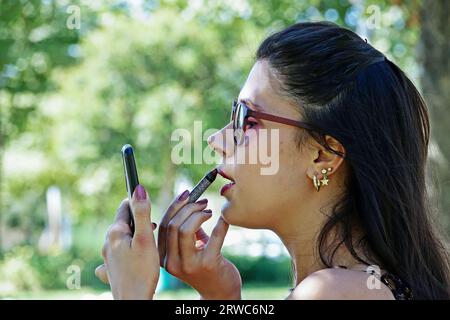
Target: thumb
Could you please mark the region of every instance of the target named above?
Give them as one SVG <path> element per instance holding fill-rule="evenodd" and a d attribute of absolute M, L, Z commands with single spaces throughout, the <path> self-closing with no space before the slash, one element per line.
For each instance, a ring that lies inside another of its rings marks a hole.
<path fill-rule="evenodd" d="M 153 228 L 151 220 L 151 205 L 146 192 L 143 186 L 138 185 L 135 190 L 132 197 L 131 202 L 131 209 L 133 213 L 134 219 L 135 236 L 139 236 L 148 235 L 152 234 Z"/>
<path fill-rule="evenodd" d="M 105 264 L 101 264 L 103 265 L 99 265 L 95 270 L 95 273 L 96 277 L 100 279 L 103 283 L 108 284 L 109 284 L 109 280 L 107 274 L 107 269 Z"/>
<path fill-rule="evenodd" d="M 222 218 L 224 217 L 220 217 L 217 223 L 212 232 L 208 242 L 207 245 L 207 249 L 212 251 L 214 253 L 220 253 L 225 237 L 229 227 L 229 224 Z"/>

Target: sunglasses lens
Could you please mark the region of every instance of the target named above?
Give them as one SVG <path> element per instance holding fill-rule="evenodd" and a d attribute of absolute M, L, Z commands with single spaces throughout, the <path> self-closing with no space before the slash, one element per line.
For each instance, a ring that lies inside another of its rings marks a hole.
<path fill-rule="evenodd" d="M 232 111 L 230 117 L 230 121 L 233 122 L 234 122 L 235 117 L 235 113 L 237 106 L 236 102 L 234 101 L 232 105 Z"/>
<path fill-rule="evenodd" d="M 234 135 L 234 139 L 237 145 L 241 145 L 244 136 L 244 132 L 243 128 L 244 128 L 245 117 L 245 113 L 243 109 L 241 104 L 237 104 L 235 111 L 235 114 L 233 123 Z"/>

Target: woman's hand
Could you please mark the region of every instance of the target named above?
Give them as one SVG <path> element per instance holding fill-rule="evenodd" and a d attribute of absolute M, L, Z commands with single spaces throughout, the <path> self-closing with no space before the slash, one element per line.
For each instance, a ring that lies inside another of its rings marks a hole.
<path fill-rule="evenodd" d="M 117 212 L 115 220 L 108 230 L 102 252 L 105 264 L 98 267 L 95 272 L 98 278 L 110 285 L 114 299 L 152 299 L 159 277 L 159 258 L 153 233 L 153 228 L 151 220 L 151 207 L 145 189 L 139 185 L 136 189 L 131 200 L 131 211 L 133 212 L 135 227 L 135 231 L 133 236 L 130 226 L 130 208 L 128 200 L 124 200 L 121 204 Z"/>
<path fill-rule="evenodd" d="M 241 277 L 236 267 L 221 255 L 221 248 L 229 225 L 220 217 L 210 237 L 201 229 L 201 224 L 210 218 L 212 214 L 210 210 L 205 210 L 207 203 L 206 199 L 188 205 L 188 191 L 185 191 L 170 205 L 160 224 L 158 238 L 158 247 L 160 259 L 160 265 L 166 269 L 169 273 L 189 284 L 200 293 L 202 299 L 241 299 Z"/>

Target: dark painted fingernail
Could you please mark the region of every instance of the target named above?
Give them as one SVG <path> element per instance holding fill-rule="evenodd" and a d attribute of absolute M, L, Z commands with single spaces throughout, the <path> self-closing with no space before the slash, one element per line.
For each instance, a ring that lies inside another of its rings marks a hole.
<path fill-rule="evenodd" d="M 203 199 L 201 200 L 196 202 L 197 204 L 202 205 L 209 203 L 208 202 L 208 200 L 207 199 Z"/>
<path fill-rule="evenodd" d="M 136 200 L 140 201 L 145 200 L 146 200 L 146 196 L 147 198 L 146 192 L 143 186 L 139 185 L 135 188 Z"/>
<path fill-rule="evenodd" d="M 157 224 L 153 222 L 152 221 L 153 230 L 155 230 L 157 228 Z"/>
<path fill-rule="evenodd" d="M 205 213 L 212 213 L 212 210 L 208 209 L 202 211 Z"/>
<path fill-rule="evenodd" d="M 187 199 L 189 195 L 189 191 L 187 190 L 186 190 L 178 197 L 178 201 L 183 201 Z"/>

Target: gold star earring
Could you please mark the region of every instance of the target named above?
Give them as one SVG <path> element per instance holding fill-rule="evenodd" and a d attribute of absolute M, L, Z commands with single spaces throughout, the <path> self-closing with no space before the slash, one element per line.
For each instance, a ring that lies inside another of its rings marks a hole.
<path fill-rule="evenodd" d="M 329 180 L 327 176 L 328 171 L 329 172 L 331 172 L 332 169 L 330 168 L 326 169 L 322 169 L 321 172 L 323 175 L 322 181 L 321 179 L 320 181 L 321 185 L 328 185 Z"/>

